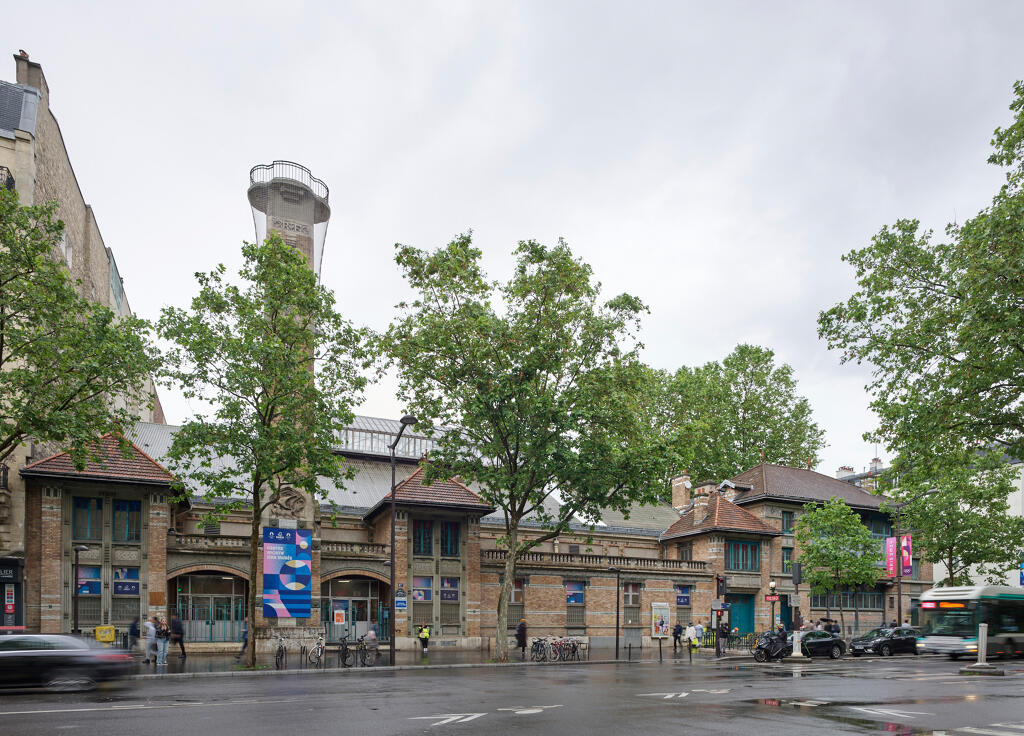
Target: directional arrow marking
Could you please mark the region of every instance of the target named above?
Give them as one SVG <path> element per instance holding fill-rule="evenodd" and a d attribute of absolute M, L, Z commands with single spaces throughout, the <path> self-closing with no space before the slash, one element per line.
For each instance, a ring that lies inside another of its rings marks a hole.
<path fill-rule="evenodd" d="M 538 706 L 517 706 L 497 709 L 500 711 L 511 711 L 518 715 L 533 714 L 540 713 L 547 709 L 562 707 L 559 703 L 558 705 Z"/>
<path fill-rule="evenodd" d="M 637 696 L 642 697 L 662 697 L 663 699 L 680 698 L 686 697 L 689 694 L 686 692 L 682 692 L 680 693 L 651 693 L 637 694 Z"/>
<path fill-rule="evenodd" d="M 463 723 L 471 721 L 482 716 L 487 715 L 487 713 L 464 713 L 460 714 L 439 714 L 430 716 L 412 717 L 409 720 L 418 720 L 422 719 L 427 720 L 442 719 L 431 725 L 435 726 L 440 725 L 444 725 L 450 723 Z"/>

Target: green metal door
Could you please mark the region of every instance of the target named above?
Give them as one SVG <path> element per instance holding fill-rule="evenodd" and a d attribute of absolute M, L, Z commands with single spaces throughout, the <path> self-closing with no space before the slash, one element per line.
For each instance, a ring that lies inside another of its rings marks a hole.
<path fill-rule="evenodd" d="M 730 605 L 729 613 L 731 626 L 739 629 L 740 634 L 754 633 L 754 596 L 743 594 L 730 594 L 726 596 L 726 600 Z"/>

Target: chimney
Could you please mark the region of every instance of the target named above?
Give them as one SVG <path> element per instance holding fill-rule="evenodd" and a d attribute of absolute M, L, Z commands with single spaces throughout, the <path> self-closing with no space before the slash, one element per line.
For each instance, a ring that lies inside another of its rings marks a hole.
<path fill-rule="evenodd" d="M 48 87 L 41 66 L 38 62 L 31 61 L 27 52 L 20 50 L 14 57 L 16 64 L 16 83 L 26 85 L 35 88 L 39 90 L 44 105 L 48 107 Z"/>
<path fill-rule="evenodd" d="M 682 510 L 689 506 L 690 498 L 691 478 L 685 471 L 680 475 L 672 478 L 671 482 L 672 494 L 672 506 L 677 510 Z"/>
<path fill-rule="evenodd" d="M 870 468 L 870 473 L 876 473 L 882 470 L 882 462 L 879 457 L 875 457 L 871 459 Z"/>
<path fill-rule="evenodd" d="M 705 482 L 693 491 L 692 502 L 693 506 L 694 522 L 695 526 L 700 524 L 708 517 L 708 506 L 710 493 L 714 491 L 714 484 L 710 482 Z"/>
<path fill-rule="evenodd" d="M 836 472 L 836 478 L 841 479 L 855 474 L 853 466 L 840 466 Z"/>

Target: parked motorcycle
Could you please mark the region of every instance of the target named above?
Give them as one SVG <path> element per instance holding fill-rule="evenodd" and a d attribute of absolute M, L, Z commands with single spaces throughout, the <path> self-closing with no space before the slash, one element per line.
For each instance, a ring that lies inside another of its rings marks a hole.
<path fill-rule="evenodd" d="M 760 662 L 770 661 L 776 659 L 780 660 L 792 653 L 792 645 L 788 643 L 785 639 L 781 640 L 770 632 L 765 632 L 758 637 L 751 649 L 755 661 Z"/>

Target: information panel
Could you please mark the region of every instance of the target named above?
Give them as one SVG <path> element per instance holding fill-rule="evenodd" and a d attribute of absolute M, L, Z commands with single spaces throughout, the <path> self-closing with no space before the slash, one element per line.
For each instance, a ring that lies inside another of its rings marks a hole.
<path fill-rule="evenodd" d="M 263 539 L 263 616 L 267 618 L 304 618 L 311 616 L 311 548 L 312 530 L 284 529 L 264 527 Z"/>

